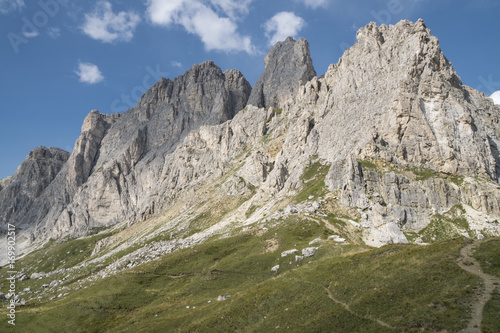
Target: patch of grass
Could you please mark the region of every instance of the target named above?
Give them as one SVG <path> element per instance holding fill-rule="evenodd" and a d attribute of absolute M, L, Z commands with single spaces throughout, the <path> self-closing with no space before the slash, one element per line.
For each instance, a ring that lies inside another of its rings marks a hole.
<path fill-rule="evenodd" d="M 336 215 L 332 213 L 328 213 L 326 217 L 325 217 L 328 221 L 334 225 L 338 225 L 340 227 L 344 227 L 348 224 L 345 221 L 338 219 Z"/>
<path fill-rule="evenodd" d="M 405 231 L 403 232 L 405 236 L 410 243 L 413 243 L 420 235 L 418 233 L 414 232 Z"/>
<path fill-rule="evenodd" d="M 248 218 L 252 216 L 255 211 L 259 208 L 259 206 L 253 205 L 251 205 L 245 213 L 246 218 Z"/>
<path fill-rule="evenodd" d="M 500 239 L 492 239 L 480 245 L 473 254 L 480 264 L 483 271 L 488 274 L 496 276 L 500 278 Z M 483 311 L 483 320 L 481 326 L 481 331 L 487 333 L 500 332 L 500 286 L 497 286 L 490 299 L 486 304 Z"/>
<path fill-rule="evenodd" d="M 327 174 L 329 170 L 330 165 L 323 165 L 319 162 L 313 163 L 305 169 L 300 179 L 304 181 L 304 184 L 300 191 L 294 199 L 295 202 L 301 202 L 307 200 L 309 196 L 313 195 L 317 196 L 321 196 L 327 193 L 327 190 L 324 181 Z"/>
<path fill-rule="evenodd" d="M 458 232 L 456 227 L 446 219 L 439 217 L 434 217 L 428 225 L 419 233 L 422 237 L 422 240 L 427 243 L 447 241 L 448 240 L 455 237 L 462 237 Z"/>
<path fill-rule="evenodd" d="M 463 184 L 465 177 L 463 176 L 450 175 L 446 177 L 447 180 L 453 183 L 458 186 L 461 186 Z"/>
<path fill-rule="evenodd" d="M 496 276 L 500 278 L 500 239 L 494 239 L 482 244 L 475 250 L 474 256 L 478 261 L 480 263 L 481 267 L 485 273 Z"/>
<path fill-rule="evenodd" d="M 91 235 L 95 235 L 109 228 L 109 227 L 104 226 L 102 227 L 95 227 L 90 230 L 88 234 L 89 236 Z"/>
<path fill-rule="evenodd" d="M 426 331 L 437 331 L 442 330 L 457 331 L 466 326 L 468 315 L 468 302 L 474 298 L 471 288 L 479 286 L 479 279 L 464 272 L 454 262 L 463 243 L 464 242 L 460 240 L 424 247 L 409 245 L 393 245 L 352 256 L 330 266 L 324 262 L 318 263 L 317 270 L 324 270 L 331 275 L 329 288 L 334 296 L 350 305 L 352 310 L 358 313 L 378 318 L 396 327 L 399 332 L 413 329 L 420 329 Z M 335 274 L 335 269 L 342 271 Z"/>
<path fill-rule="evenodd" d="M 370 161 L 366 160 L 359 160 L 358 163 L 362 166 L 369 169 L 377 169 L 377 165 Z"/>
<path fill-rule="evenodd" d="M 493 293 L 491 298 L 486 304 L 483 310 L 483 319 L 481 325 L 481 331 L 484 333 L 495 333 L 500 332 L 500 315 L 499 317 L 500 311 L 500 287 L 497 287 Z"/>
<path fill-rule="evenodd" d="M 282 108 L 274 108 L 274 113 L 275 111 L 276 115 L 281 115 L 283 110 Z"/>
<path fill-rule="evenodd" d="M 439 176 L 438 175 L 436 172 L 430 169 L 424 168 L 419 168 L 414 167 L 407 169 L 410 171 L 414 174 L 416 175 L 416 176 L 415 180 L 419 181 L 422 180 L 426 180 L 435 177 Z"/>
<path fill-rule="evenodd" d="M 77 239 L 72 239 L 57 243 L 53 241 L 51 241 L 43 247 L 43 248 L 33 252 L 19 260 L 16 264 L 16 270 L 23 271 L 29 275 L 29 274 L 37 272 L 48 272 L 56 270 L 60 268 L 68 268 L 77 265 L 90 257 L 96 243 L 102 239 L 110 236 L 114 233 L 109 233 L 101 234 L 90 237 Z M 0 271 L 4 273 L 4 269 Z"/>
<path fill-rule="evenodd" d="M 464 237 L 462 233 L 467 233 L 471 238 L 473 235 L 466 218 L 461 215 L 465 211 L 461 205 L 456 205 L 443 215 L 437 214 L 432 218 L 430 223 L 423 229 L 419 233 L 425 243 L 446 241 L 456 237 Z"/>
<path fill-rule="evenodd" d="M 463 184 L 465 177 L 461 175 L 452 175 L 439 172 L 427 168 L 413 167 L 406 167 L 402 168 L 394 164 L 381 160 L 359 160 L 358 163 L 362 166 L 366 168 L 376 170 L 380 170 L 383 172 L 394 172 L 400 174 L 404 171 L 413 173 L 416 181 L 421 181 L 426 180 L 432 178 L 438 177 L 447 181 L 455 184 L 458 186 L 464 185 Z"/>
<path fill-rule="evenodd" d="M 189 228 L 190 234 L 194 234 L 209 227 L 212 222 L 213 218 L 211 211 L 207 211 L 205 212 L 200 214 L 190 221 Z"/>

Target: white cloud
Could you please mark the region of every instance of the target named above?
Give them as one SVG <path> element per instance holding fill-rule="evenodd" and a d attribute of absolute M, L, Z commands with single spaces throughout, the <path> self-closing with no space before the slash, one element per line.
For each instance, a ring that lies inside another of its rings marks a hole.
<path fill-rule="evenodd" d="M 212 0 L 208 1 L 196 0 L 148 0 L 148 8 L 147 13 L 152 23 L 163 26 L 180 25 L 188 32 L 198 36 L 203 43 L 207 51 L 213 50 L 230 52 L 233 51 L 244 51 L 251 54 L 256 52 L 255 48 L 252 43 L 250 37 L 241 35 L 237 32 L 238 27 L 236 22 L 239 15 L 244 15 L 248 13 L 248 7 L 252 0 Z"/>
<path fill-rule="evenodd" d="M 24 7 L 25 7 L 25 4 L 23 0 L 0 0 L 0 13 L 3 14 L 7 14 L 12 11 L 19 10 Z"/>
<path fill-rule="evenodd" d="M 39 34 L 38 30 L 35 30 L 31 31 L 23 31 L 22 33 L 25 38 L 33 38 L 39 36 Z"/>
<path fill-rule="evenodd" d="M 95 64 L 89 63 L 83 63 L 79 62 L 78 70 L 74 72 L 79 76 L 79 81 L 83 83 L 94 84 L 100 82 L 104 79 L 104 77 L 97 66 Z"/>
<path fill-rule="evenodd" d="M 94 11 L 89 14 L 85 14 L 85 21 L 82 27 L 83 32 L 94 39 L 107 43 L 111 43 L 117 41 L 129 42 L 132 38 L 136 27 L 140 21 L 140 16 L 133 12 L 125 12 L 123 11 L 116 14 L 112 12 L 112 5 L 107 0 L 98 2 Z"/>
<path fill-rule="evenodd" d="M 498 105 L 500 105 L 500 89 L 499 91 L 495 91 L 490 97 L 492 100 L 493 98 L 494 103 Z"/>
<path fill-rule="evenodd" d="M 300 17 L 291 12 L 279 12 L 266 22 L 264 26 L 266 35 L 269 39 L 269 44 L 273 45 L 280 41 L 284 40 L 288 37 L 292 37 L 296 36 L 301 29 L 306 25 L 305 21 Z"/>
<path fill-rule="evenodd" d="M 177 61 L 171 61 L 171 64 L 173 67 L 182 68 L 182 63 L 181 63 Z"/>
<path fill-rule="evenodd" d="M 302 3 L 306 6 L 315 9 L 321 7 L 327 7 L 328 3 L 329 5 L 329 0 L 296 0 Z"/>
<path fill-rule="evenodd" d="M 48 29 L 48 34 L 52 39 L 56 39 L 61 36 L 61 32 L 60 28 L 55 27 L 51 27 L 49 28 Z"/>

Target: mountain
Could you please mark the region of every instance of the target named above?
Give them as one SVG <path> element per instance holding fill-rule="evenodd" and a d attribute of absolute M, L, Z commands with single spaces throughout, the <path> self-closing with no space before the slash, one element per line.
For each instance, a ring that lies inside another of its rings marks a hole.
<path fill-rule="evenodd" d="M 108 226 L 126 220 L 132 223 L 154 209 L 155 197 L 169 189 L 167 181 L 161 184 L 161 180 L 165 159 L 190 131 L 204 125 L 216 125 L 232 118 L 236 112 L 244 107 L 252 88 L 239 71 L 231 70 L 224 73 L 211 61 L 195 65 L 187 72 L 173 81 L 165 79 L 160 80 L 144 94 L 136 107 L 122 114 L 104 115 L 94 110 L 85 118 L 81 133 L 67 162 L 33 202 L 18 209 L 11 209 L 9 215 L 2 218 L 2 226 L 13 220 L 24 232 L 24 236 L 36 241 L 45 241 L 50 237 L 57 239 L 66 236 L 81 236 L 94 227 Z M 1 195 L 16 197 L 18 193 L 6 187 Z M 15 180 L 23 177 L 24 173 L 22 168 L 14 176 Z M 2 201 L 0 212 L 9 211 L 9 207 L 4 207 Z M 175 176 L 166 174 L 165 178 L 171 181 Z"/>
<path fill-rule="evenodd" d="M 155 259 L 177 268 L 180 262 L 173 259 L 191 249 L 207 255 L 228 256 L 252 266 L 265 253 L 265 265 L 278 265 L 274 272 L 293 269 L 276 261 L 274 252 L 302 246 L 301 258 L 313 256 L 322 246 L 340 259 L 339 248 L 353 255 L 372 248 L 392 244 L 431 244 L 458 238 L 474 240 L 500 236 L 500 159 L 498 147 L 500 143 L 500 107 L 484 94 L 464 85 L 422 19 L 414 23 L 404 20 L 393 26 L 369 24 L 358 31 L 357 42 L 323 75 L 317 78 L 306 39 L 288 39 L 275 45 L 265 58 L 265 71 L 252 89 L 242 74 L 234 69 L 224 72 L 211 61 L 194 66 L 175 80 L 161 79 L 146 92 L 135 107 L 122 114 L 105 115 L 93 110 L 86 118 L 72 154 L 53 148 L 35 148 L 12 177 L 0 182 L 0 224 L 5 232 L 7 223 L 14 223 L 18 229 L 19 251 L 30 254 L 24 258 L 23 271 L 41 278 L 60 276 L 74 284 L 91 283 L 143 266 L 156 271 Z M 440 261 L 432 252 L 454 257 L 460 246 L 455 239 L 446 249 L 433 245 L 432 250 L 413 250 Z M 237 238 L 252 259 L 232 254 L 234 243 L 224 252 L 217 245 Z M 397 261 L 408 255 L 405 247 L 394 247 Z M 168 276 L 181 277 L 190 267 L 174 272 L 167 269 Z M 319 254 L 314 258 L 323 258 L 322 265 L 328 265 L 328 254 Z M 453 264 L 452 275 L 466 274 Z M 249 239 L 256 239 L 266 247 L 261 250 Z M 304 268 L 295 274 L 317 274 Z M 201 270 L 213 267 L 200 260 Z M 368 263 L 369 257 L 356 257 Z M 210 268 L 212 276 L 219 270 Z"/>

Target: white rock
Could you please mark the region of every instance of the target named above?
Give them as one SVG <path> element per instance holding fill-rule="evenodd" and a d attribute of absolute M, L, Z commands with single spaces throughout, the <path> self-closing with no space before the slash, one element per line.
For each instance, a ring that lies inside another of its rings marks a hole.
<path fill-rule="evenodd" d="M 230 295 L 219 295 L 217 299 L 217 301 L 224 301 L 231 297 Z"/>
<path fill-rule="evenodd" d="M 342 243 L 346 241 L 346 239 L 338 236 L 336 235 L 331 235 L 333 236 L 329 236 L 328 239 L 333 241 L 335 242 Z"/>
<path fill-rule="evenodd" d="M 350 223 L 357 228 L 360 228 L 361 226 L 360 224 L 352 220 L 349 220 L 349 224 Z"/>
<path fill-rule="evenodd" d="M 310 257 L 314 255 L 318 249 L 318 247 L 310 247 L 302 250 L 302 255 L 305 257 Z"/>
<path fill-rule="evenodd" d="M 321 238 L 317 238 L 309 242 L 309 245 L 311 245 L 322 241 Z"/>
<path fill-rule="evenodd" d="M 296 249 L 291 249 L 293 250 L 288 250 L 281 253 L 281 257 L 284 257 L 290 254 L 293 254 L 298 252 L 298 250 Z"/>

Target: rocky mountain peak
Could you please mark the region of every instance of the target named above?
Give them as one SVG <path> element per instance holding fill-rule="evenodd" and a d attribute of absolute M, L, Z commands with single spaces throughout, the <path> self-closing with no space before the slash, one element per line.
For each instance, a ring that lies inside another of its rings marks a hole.
<path fill-rule="evenodd" d="M 300 85 L 305 83 L 317 75 L 313 66 L 308 43 L 306 39 L 300 39 L 296 41 L 289 36 L 285 41 L 277 43 L 268 53 L 265 58 L 265 70 L 263 74 L 256 83 L 253 88 L 249 99 L 248 104 L 260 107 L 278 107 L 288 100 L 294 97 Z"/>
<path fill-rule="evenodd" d="M 251 86 L 241 73 L 236 70 L 229 70 L 224 73 L 213 61 L 207 61 L 194 65 L 182 75 L 172 80 L 163 78 L 152 86 L 141 98 L 136 108 L 141 110 L 154 108 L 159 103 L 168 104 L 176 110 L 183 109 L 192 121 L 199 123 L 218 123 L 232 118 L 246 103 L 250 94 Z M 171 116 L 177 116 L 179 112 L 174 112 Z"/>
<path fill-rule="evenodd" d="M 14 175 L 4 180 L 0 181 L 0 232 L 4 228 L 6 223 L 14 224 L 20 222 L 25 213 L 30 209 L 36 199 L 41 196 L 44 191 L 52 182 L 68 160 L 70 153 L 58 148 L 49 148 L 41 146 L 32 150 L 27 157 L 18 168 Z"/>
<path fill-rule="evenodd" d="M 34 160 L 52 160 L 66 162 L 70 153 L 67 152 L 59 148 L 56 148 L 52 147 L 48 148 L 44 146 L 41 146 L 36 148 L 29 152 L 28 158 Z"/>

